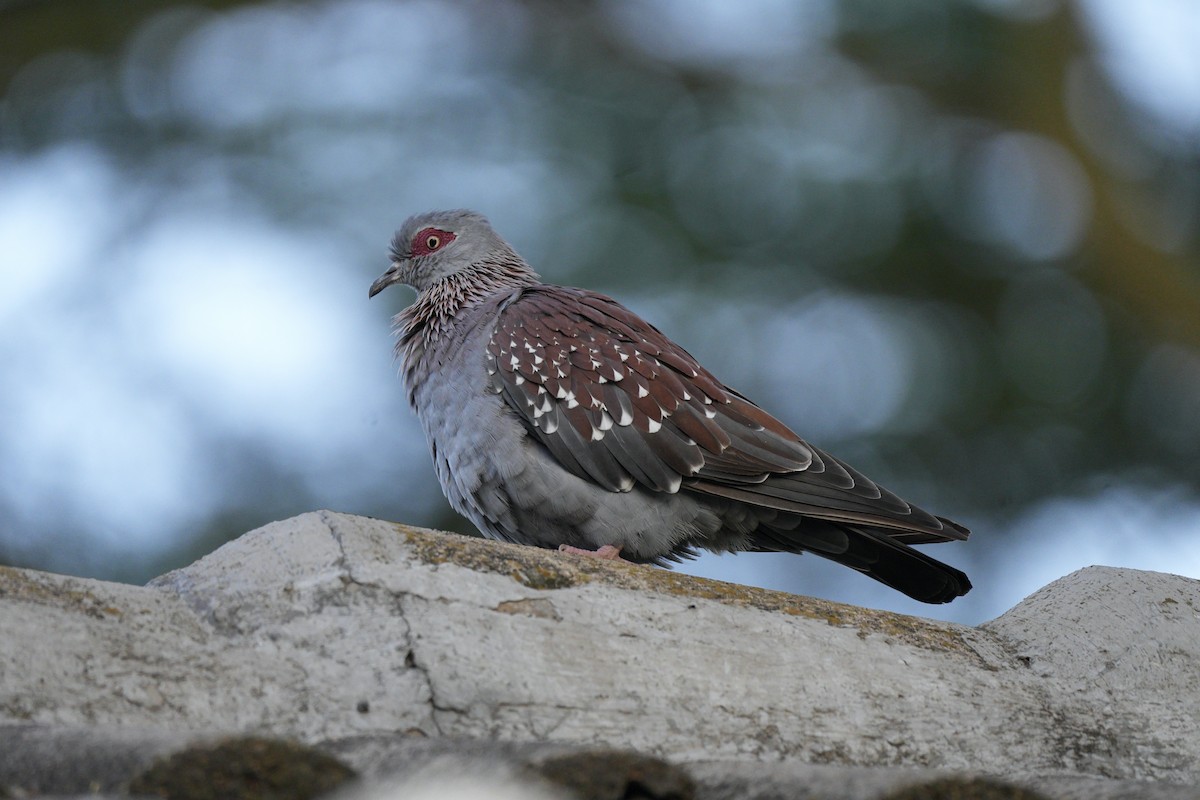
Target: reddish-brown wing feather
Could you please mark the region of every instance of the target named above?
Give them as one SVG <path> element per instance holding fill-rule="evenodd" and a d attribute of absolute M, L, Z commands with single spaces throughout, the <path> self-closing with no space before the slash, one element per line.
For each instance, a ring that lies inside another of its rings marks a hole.
<path fill-rule="evenodd" d="M 526 289 L 504 307 L 487 350 L 492 387 L 521 415 L 538 439 L 570 470 L 613 491 L 627 491 L 637 482 L 658 491 L 677 492 L 684 479 L 702 474 L 709 462 L 727 479 L 760 482 L 772 473 L 791 472 L 807 467 L 812 457 L 809 448 L 781 423 L 725 387 L 673 342 L 612 299 L 582 290 L 543 285 Z"/>
<path fill-rule="evenodd" d="M 683 349 L 611 298 L 578 289 L 539 284 L 522 290 L 503 306 L 487 352 L 490 386 L 519 414 L 531 432 L 566 469 L 611 491 L 629 491 L 636 483 L 663 493 L 684 489 L 743 502 L 763 508 L 862 525 L 878 525 L 895 531 L 897 537 L 912 542 L 965 538 L 965 530 L 914 507 L 845 464 L 807 444 L 783 424 L 716 379 Z"/>

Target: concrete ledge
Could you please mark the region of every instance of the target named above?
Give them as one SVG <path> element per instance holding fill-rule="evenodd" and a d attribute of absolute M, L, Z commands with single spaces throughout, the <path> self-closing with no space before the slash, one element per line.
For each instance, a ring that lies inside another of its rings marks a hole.
<path fill-rule="evenodd" d="M 593 561 L 330 512 L 314 512 L 253 531 L 195 563 L 142 588 L 0 567 L 0 724 L 166 730 L 174 735 L 249 734 L 288 738 L 311 745 L 366 735 L 629 749 L 700 770 L 747 763 L 751 775 L 768 775 L 762 763 L 782 762 L 775 772 L 815 767 L 902 768 L 1000 776 L 1012 781 L 1082 780 L 1118 788 L 1121 781 L 1200 782 L 1200 582 L 1174 576 L 1108 568 L 1083 569 L 1039 591 L 998 620 L 973 628 L 700 579 L 646 567 Z M 1061 786 L 1041 784 L 1055 797 L 1074 796 Z"/>

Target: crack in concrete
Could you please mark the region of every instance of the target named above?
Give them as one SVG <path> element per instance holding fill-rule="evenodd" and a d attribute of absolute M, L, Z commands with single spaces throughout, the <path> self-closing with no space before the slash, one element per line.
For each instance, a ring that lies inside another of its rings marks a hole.
<path fill-rule="evenodd" d="M 429 696 L 431 722 L 438 736 L 444 736 L 446 733 L 438 714 L 461 716 L 465 711 L 445 704 L 439 701 L 435 683 L 432 677 L 432 671 L 423 654 L 419 652 L 415 641 L 416 637 L 412 635 L 412 627 L 410 623 L 408 628 L 409 634 L 407 644 L 408 652 L 406 656 L 405 663 L 420 673 L 426 685 Z M 409 615 L 406 605 L 413 596 L 408 593 L 401 593 L 399 605 L 407 623 Z"/>
<path fill-rule="evenodd" d="M 316 512 L 321 521 L 330 534 L 337 547 L 338 555 L 334 565 L 348 581 L 357 585 L 364 585 L 353 574 L 348 562 L 343 535 L 337 523 L 328 510 L 323 509 Z"/>
<path fill-rule="evenodd" d="M 428 694 L 430 709 L 427 718 L 437 736 L 445 735 L 437 715 L 440 710 L 434 685 L 428 665 L 418 653 L 412 624 L 405 605 L 410 593 L 392 590 L 372 582 L 365 581 L 356 576 L 347 555 L 342 531 L 335 516 L 326 510 L 320 510 L 317 514 L 333 539 L 338 549 L 338 556 L 335 566 L 339 569 L 344 580 L 361 587 L 393 594 L 396 600 L 395 607 L 404 625 L 403 645 L 406 652 L 402 664 L 403 671 L 413 670 L 417 671 L 425 685 Z"/>

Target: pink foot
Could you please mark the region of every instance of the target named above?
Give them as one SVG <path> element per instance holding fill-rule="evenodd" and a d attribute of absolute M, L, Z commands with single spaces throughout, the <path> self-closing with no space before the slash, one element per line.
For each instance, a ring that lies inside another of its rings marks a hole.
<path fill-rule="evenodd" d="M 620 556 L 621 548 L 613 545 L 606 545 L 602 546 L 596 550 L 591 550 L 574 547 L 569 545 L 563 544 L 558 547 L 560 552 L 576 555 L 585 556 L 605 560 L 624 561 Z"/>

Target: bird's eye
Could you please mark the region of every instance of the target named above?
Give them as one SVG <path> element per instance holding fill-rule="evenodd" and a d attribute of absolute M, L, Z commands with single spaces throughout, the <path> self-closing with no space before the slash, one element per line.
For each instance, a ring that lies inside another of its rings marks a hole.
<path fill-rule="evenodd" d="M 456 236 L 452 231 L 443 230 L 433 227 L 426 227 L 415 233 L 412 238 L 410 252 L 412 257 L 418 257 L 428 255 L 440 250 L 455 240 Z"/>

